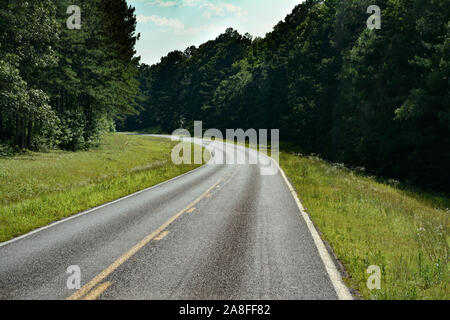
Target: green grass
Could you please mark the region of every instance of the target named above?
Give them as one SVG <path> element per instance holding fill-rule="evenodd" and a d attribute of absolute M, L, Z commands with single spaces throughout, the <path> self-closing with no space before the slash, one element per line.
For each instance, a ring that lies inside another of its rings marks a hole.
<path fill-rule="evenodd" d="M 10 158 L 0 158 L 0 243 L 52 222 L 149 187 L 184 173 L 199 166 L 197 165 L 174 165 L 170 159 L 171 148 L 178 143 L 166 139 L 110 134 L 104 137 L 99 148 L 84 152 L 71 152 L 55 151 L 47 153 L 31 153 Z"/>
<path fill-rule="evenodd" d="M 450 199 L 443 195 L 401 189 L 396 182 L 387 183 L 379 182 L 374 178 L 345 168 L 341 165 L 330 164 L 315 157 L 305 157 L 293 154 L 281 153 L 280 164 L 292 182 L 309 214 L 325 240 L 329 242 L 338 258 L 344 265 L 350 276 L 346 281 L 348 285 L 358 290 L 363 297 L 369 299 L 450 299 L 449 284 L 449 231 Z M 369 291 L 365 283 L 370 275 L 365 272 L 370 265 L 377 265 L 382 269 L 381 289 Z"/>
<path fill-rule="evenodd" d="M 338 165 L 328 163 L 315 157 L 307 157 L 281 152 L 280 164 L 292 182 L 309 214 L 325 240 L 330 244 L 350 275 L 345 281 L 365 298 L 372 299 L 449 299 L 449 233 L 450 199 L 446 196 L 402 188 L 395 182 L 385 183 Z M 0 158 L 0 242 L 7 240 L 49 223 L 159 183 L 193 169 L 199 165 L 173 165 L 170 159 L 170 151 L 177 142 L 155 138 L 112 134 L 105 136 L 100 147 L 90 151 L 76 153 L 57 151 L 46 153 L 31 153 L 11 158 Z M 368 290 L 366 284 L 369 275 L 365 272 L 370 265 L 378 265 L 382 269 L 381 290 Z"/>

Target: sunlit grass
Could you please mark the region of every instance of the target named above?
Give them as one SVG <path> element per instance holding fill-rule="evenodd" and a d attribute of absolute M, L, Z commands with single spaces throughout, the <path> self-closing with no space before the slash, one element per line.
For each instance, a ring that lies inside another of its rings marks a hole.
<path fill-rule="evenodd" d="M 280 164 L 292 182 L 309 214 L 323 236 L 330 244 L 350 275 L 346 281 L 348 285 L 358 290 L 365 299 L 449 299 L 449 215 L 450 199 L 446 196 L 401 188 L 396 182 L 381 182 L 360 172 L 350 170 L 341 165 L 331 164 L 317 158 L 281 153 Z M 98 149 L 76 153 L 66 152 L 32 153 L 8 159 L 0 159 L 0 241 L 4 241 L 43 225 L 156 184 L 198 167 L 194 165 L 174 166 L 170 159 L 170 152 L 176 142 L 164 139 L 137 136 L 107 135 Z M 365 272 L 370 265 L 379 265 L 382 271 L 381 290 L 368 290 L 366 284 L 369 275 Z"/>
<path fill-rule="evenodd" d="M 172 147 L 177 143 L 166 139 L 127 135 L 111 134 L 105 136 L 99 148 L 84 152 L 69 152 L 57 151 L 46 153 L 31 153 L 10 158 L 0 158 L 0 241 L 5 241 L 39 227 L 60 219 L 154 185 L 198 167 L 200 165 L 174 165 L 170 158 Z"/>
<path fill-rule="evenodd" d="M 334 250 L 337 256 L 344 265 L 351 277 L 345 280 L 347 284 L 357 289 L 365 299 L 449 299 L 449 215 L 450 199 L 442 195 L 401 189 L 396 182 L 388 183 L 377 182 L 374 178 L 345 168 L 341 165 L 331 164 L 314 157 L 304 157 L 297 155 L 281 153 L 280 164 L 292 182 L 313 221 Z M 381 289 L 369 291 L 365 283 L 370 275 L 365 272 L 370 265 L 377 265 L 382 269 Z"/>

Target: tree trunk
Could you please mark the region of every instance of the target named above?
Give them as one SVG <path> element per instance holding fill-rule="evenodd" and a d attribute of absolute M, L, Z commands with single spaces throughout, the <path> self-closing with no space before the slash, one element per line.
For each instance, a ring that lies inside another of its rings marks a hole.
<path fill-rule="evenodd" d="M 20 147 L 21 149 L 25 148 L 25 119 L 22 118 L 21 121 L 20 139 Z"/>
<path fill-rule="evenodd" d="M 0 110 L 0 139 L 3 139 L 4 138 L 4 134 L 3 119 L 2 113 Z"/>
<path fill-rule="evenodd" d="M 27 136 L 26 145 L 27 143 L 27 148 L 30 148 L 31 146 L 32 136 L 33 124 L 32 120 L 28 120 L 28 125 Z"/>
<path fill-rule="evenodd" d="M 16 115 L 16 120 L 15 137 L 15 144 L 19 149 L 20 147 L 20 118 L 18 112 Z"/>

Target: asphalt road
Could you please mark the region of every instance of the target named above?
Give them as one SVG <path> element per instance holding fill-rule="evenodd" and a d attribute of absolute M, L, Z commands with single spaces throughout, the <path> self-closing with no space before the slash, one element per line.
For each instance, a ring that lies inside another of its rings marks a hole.
<path fill-rule="evenodd" d="M 255 164 L 210 164 L 162 184 L 117 201 L 78 215 L 9 242 L 0 245 L 0 299 L 289 299 L 339 299 L 351 298 L 329 257 L 313 234 L 282 174 L 261 175 L 261 163 Z M 81 289 L 68 289 L 67 280 L 71 275 L 67 271 L 68 266 L 79 266 L 81 273 Z M 205 142 L 216 156 L 223 153 L 222 143 Z M 231 148 L 249 159 L 258 154 L 242 147 Z M 224 155 L 230 156 L 229 149 Z"/>

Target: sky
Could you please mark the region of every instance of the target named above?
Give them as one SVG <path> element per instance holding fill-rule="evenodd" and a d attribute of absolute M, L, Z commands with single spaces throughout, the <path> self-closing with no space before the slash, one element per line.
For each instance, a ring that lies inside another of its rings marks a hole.
<path fill-rule="evenodd" d="M 152 64 L 159 62 L 161 58 L 174 50 L 183 50 L 192 45 L 198 46 L 206 41 L 214 39 L 229 27 L 236 29 L 242 34 L 249 33 L 253 36 L 263 37 L 266 33 L 271 31 L 278 22 L 284 19 L 301 0 L 128 0 L 128 3 L 136 8 L 137 23 L 137 31 L 142 35 L 136 46 L 137 55 L 141 56 L 141 63 Z"/>

